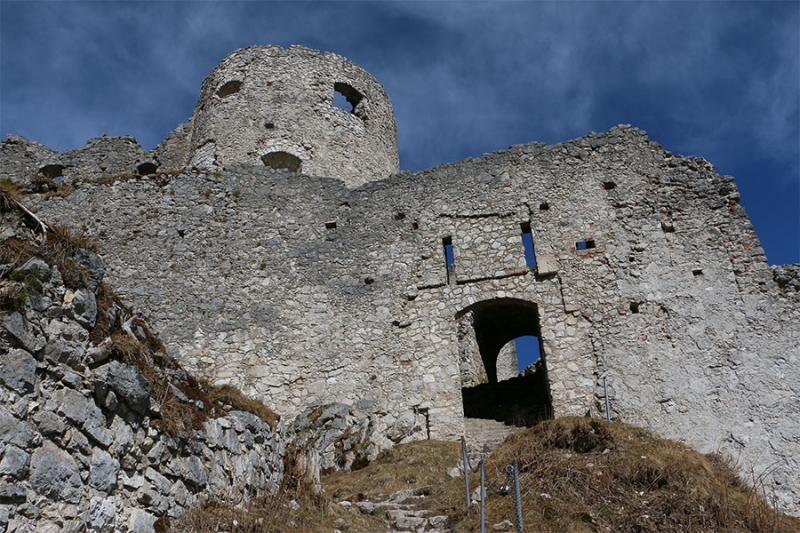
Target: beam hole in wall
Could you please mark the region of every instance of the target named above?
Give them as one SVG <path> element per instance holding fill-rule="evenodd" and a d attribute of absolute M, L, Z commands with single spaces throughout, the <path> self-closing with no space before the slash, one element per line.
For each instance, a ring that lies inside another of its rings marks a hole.
<path fill-rule="evenodd" d="M 583 250 L 592 249 L 596 247 L 596 243 L 595 243 L 594 239 L 587 239 L 589 240 L 580 241 L 576 242 L 575 247 L 576 250 Z"/>
<path fill-rule="evenodd" d="M 692 272 L 693 276 L 698 277 L 696 276 L 700 276 L 704 274 L 702 269 L 693 269 Z"/>
<path fill-rule="evenodd" d="M 542 201 L 541 203 L 540 201 L 539 208 L 542 212 L 543 211 L 549 210 L 550 207 L 548 202 L 546 201 Z"/>
<path fill-rule="evenodd" d="M 360 92 L 348 84 L 340 82 L 336 82 L 334 85 L 334 96 L 333 103 L 334 107 L 338 108 L 363 118 L 359 112 L 359 105 L 365 97 Z"/>
<path fill-rule="evenodd" d="M 158 166 L 151 162 L 144 162 L 136 167 L 136 173 L 143 176 L 153 174 L 157 172 Z"/>
<path fill-rule="evenodd" d="M 287 170 L 291 172 L 300 172 L 301 168 L 301 160 L 296 156 L 287 152 L 281 151 L 274 152 L 271 152 L 261 157 L 261 159 L 265 166 L 278 170 Z"/>
<path fill-rule="evenodd" d="M 631 313 L 638 314 L 640 311 L 640 302 L 631 302 L 629 308 L 631 312 Z"/>
<path fill-rule="evenodd" d="M 534 245 L 530 223 L 531 222 L 523 222 L 521 225 L 523 249 L 527 267 L 532 268 L 536 268 L 536 261 Z"/>
<path fill-rule="evenodd" d="M 337 222 L 334 218 L 333 220 L 330 220 L 324 221 L 324 226 L 325 224 L 326 229 L 335 229 L 337 226 Z"/>
<path fill-rule="evenodd" d="M 466 417 L 492 419 L 515 425 L 531 426 L 552 416 L 552 404 L 544 354 L 539 345 L 540 331 L 538 309 L 535 304 L 521 300 L 511 299 L 497 299 L 476 303 L 461 313 L 457 319 L 471 321 L 471 327 L 459 327 L 459 351 L 461 362 L 470 360 L 477 379 L 471 379 L 465 369 L 461 368 L 463 406 Z"/>
<path fill-rule="evenodd" d="M 612 190 L 617 188 L 617 185 L 612 181 L 607 181 L 603 183 L 603 189 L 608 190 Z"/>
<path fill-rule="evenodd" d="M 221 98 L 225 98 L 230 96 L 240 91 L 242 85 L 242 81 L 238 80 L 233 80 L 224 84 L 217 90 L 216 95 Z"/>

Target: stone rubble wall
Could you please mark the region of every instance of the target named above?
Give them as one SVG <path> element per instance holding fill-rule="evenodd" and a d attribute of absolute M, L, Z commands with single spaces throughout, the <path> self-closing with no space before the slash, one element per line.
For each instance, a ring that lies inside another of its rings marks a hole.
<path fill-rule="evenodd" d="M 189 434 L 169 435 L 159 428 L 161 405 L 150 383 L 133 367 L 109 357 L 109 342 L 94 346 L 88 338 L 98 313 L 92 289 L 69 290 L 64 286 L 58 269 L 34 258 L 19 270 L 33 273 L 43 286 L 28 295 L 28 303 L 22 311 L 0 315 L 0 531 L 15 532 L 151 532 L 157 520 L 176 519 L 189 509 L 211 500 L 240 503 L 256 495 L 277 491 L 282 479 L 285 450 L 282 421 L 274 429 L 250 412 L 236 411 L 203 421 L 201 428 Z M 180 384 L 180 374 L 172 382 Z"/>
<path fill-rule="evenodd" d="M 314 404 L 369 402 L 377 424 L 403 439 L 458 437 L 463 431 L 462 386 L 478 383 L 486 376 L 468 316 L 483 302 L 521 302 L 536 306 L 554 414 L 606 416 L 601 375 L 607 371 L 613 416 L 689 443 L 704 452 L 724 449 L 733 453 L 745 472 L 761 473 L 783 509 L 800 513 L 800 423 L 796 267 L 770 268 L 731 177 L 718 175 L 705 159 L 672 155 L 635 128 L 621 127 L 558 145 L 529 144 L 416 173 L 402 173 L 351 189 L 340 181 L 276 171 L 253 165 L 232 166 L 220 173 L 197 172 L 100 184 L 82 183 L 68 198 L 30 199 L 47 219 L 85 230 L 101 242 L 110 280 L 143 313 L 185 367 L 218 383 L 231 383 L 291 419 Z M 520 229 L 530 223 L 539 270 L 526 268 Z M 443 242 L 452 239 L 456 265 L 447 271 Z"/>

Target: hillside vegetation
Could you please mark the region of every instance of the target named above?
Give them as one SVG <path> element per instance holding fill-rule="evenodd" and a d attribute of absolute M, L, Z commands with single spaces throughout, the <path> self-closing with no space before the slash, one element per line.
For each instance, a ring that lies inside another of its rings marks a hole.
<path fill-rule="evenodd" d="M 525 532 L 604 532 L 658 533 L 663 532 L 800 532 L 800 519 L 788 517 L 773 510 L 762 498 L 757 486 L 736 476 L 730 464 L 718 455 L 702 455 L 677 442 L 658 438 L 644 429 L 620 423 L 609 423 L 583 418 L 564 418 L 546 422 L 510 437 L 487 459 L 487 476 L 498 486 L 505 478 L 504 468 L 516 457 L 520 466 Z M 323 478 L 324 494 L 314 494 L 296 485 L 281 497 L 246 511 L 214 506 L 192 513 L 184 522 L 185 531 L 216 531 L 333 532 L 372 533 L 386 530 L 386 514 L 379 508 L 368 515 L 358 510 L 357 502 L 382 501 L 387 493 L 410 489 L 426 496 L 419 505 L 448 517 L 448 529 L 455 532 L 479 531 L 479 505 L 466 509 L 463 479 L 450 477 L 446 472 L 460 464 L 460 444 L 423 441 L 396 447 L 365 468 L 354 472 L 340 472 Z M 487 495 L 487 531 L 506 520 L 515 521 L 512 496 Z M 471 474 L 471 490 L 479 486 L 478 474 Z"/>

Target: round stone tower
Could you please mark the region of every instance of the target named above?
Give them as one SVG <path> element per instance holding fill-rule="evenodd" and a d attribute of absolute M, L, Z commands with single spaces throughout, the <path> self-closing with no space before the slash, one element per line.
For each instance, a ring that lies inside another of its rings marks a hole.
<path fill-rule="evenodd" d="M 190 143 L 191 165 L 207 169 L 217 170 L 232 163 L 260 164 L 310 175 L 340 178 L 350 187 L 386 177 L 399 171 L 396 126 L 390 99 L 379 82 L 359 66 L 336 54 L 324 53 L 303 47 L 256 46 L 238 50 L 228 55 L 204 81 L 198 103 L 193 114 Z"/>

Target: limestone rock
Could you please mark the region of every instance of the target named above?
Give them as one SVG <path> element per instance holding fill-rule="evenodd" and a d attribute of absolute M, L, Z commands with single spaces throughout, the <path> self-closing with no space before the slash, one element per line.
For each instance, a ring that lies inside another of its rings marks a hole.
<path fill-rule="evenodd" d="M 0 354 L 0 382 L 22 395 L 34 392 L 35 383 L 36 361 L 27 351 L 18 349 L 13 349 L 4 354 Z"/>
<path fill-rule="evenodd" d="M 20 480 L 26 477 L 30 460 L 30 454 L 19 448 L 13 445 L 7 445 L 2 460 L 0 460 L 0 475 L 6 474 Z"/>
<path fill-rule="evenodd" d="M 137 412 L 144 413 L 148 410 L 150 396 L 152 392 L 152 386 L 134 367 L 116 361 L 112 361 L 102 369 L 105 374 L 104 382 L 107 386 L 116 393 L 117 397 L 122 400 Z"/>
<path fill-rule="evenodd" d="M 31 324 L 20 312 L 16 312 L 3 318 L 1 323 L 4 328 L 19 345 L 23 349 L 33 354 L 37 353 L 40 349 L 44 347 L 46 340 L 38 326 Z"/>
<path fill-rule="evenodd" d="M 112 492 L 117 487 L 117 477 L 120 467 L 119 461 L 113 457 L 107 452 L 101 449 L 96 449 L 91 458 L 89 484 L 94 488 L 99 491 L 107 494 Z"/>
<path fill-rule="evenodd" d="M 30 480 L 33 490 L 52 499 L 72 503 L 79 503 L 82 495 L 82 482 L 78 465 L 69 453 L 59 448 L 49 441 L 45 441 L 42 447 L 35 451 L 31 459 Z"/>
<path fill-rule="evenodd" d="M 65 311 L 67 315 L 86 328 L 90 329 L 94 327 L 97 316 L 97 305 L 95 296 L 93 291 L 86 289 L 79 289 L 64 299 L 66 306 Z"/>

